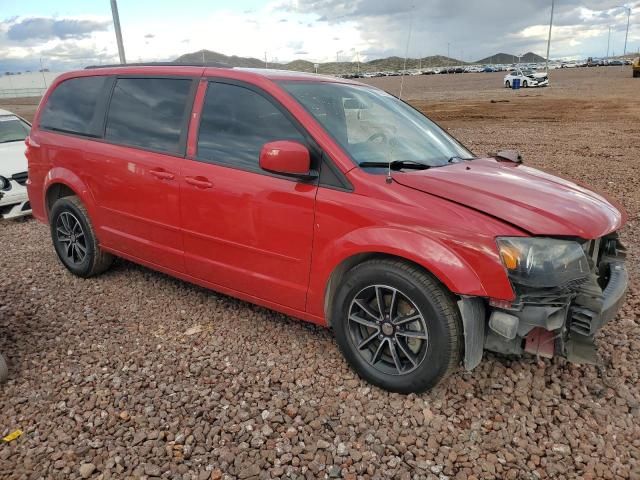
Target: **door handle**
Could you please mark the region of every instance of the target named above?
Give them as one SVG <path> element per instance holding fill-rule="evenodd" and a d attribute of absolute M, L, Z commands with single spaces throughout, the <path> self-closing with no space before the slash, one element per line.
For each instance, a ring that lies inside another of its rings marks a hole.
<path fill-rule="evenodd" d="M 170 172 L 169 172 L 162 170 L 149 170 L 149 173 L 159 179 L 164 180 L 173 180 L 176 176 Z"/>
<path fill-rule="evenodd" d="M 198 188 L 206 189 L 207 188 L 212 188 L 214 184 L 204 177 L 197 176 L 199 177 L 185 177 L 185 182 Z"/>

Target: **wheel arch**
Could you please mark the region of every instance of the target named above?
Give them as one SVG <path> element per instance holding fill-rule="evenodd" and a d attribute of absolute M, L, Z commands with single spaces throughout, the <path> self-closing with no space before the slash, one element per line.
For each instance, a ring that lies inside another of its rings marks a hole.
<path fill-rule="evenodd" d="M 66 168 L 57 167 L 50 170 L 45 179 L 44 186 L 44 210 L 48 221 L 50 212 L 54 202 L 60 198 L 74 195 L 78 197 L 93 218 L 95 203 L 89 189 L 80 177 Z"/>
<path fill-rule="evenodd" d="M 377 251 L 357 253 L 342 260 L 332 271 L 326 286 L 324 298 L 324 312 L 327 325 L 331 327 L 331 305 L 344 275 L 354 267 L 359 264 L 372 260 L 378 260 L 383 259 L 400 261 L 416 268 L 433 278 L 436 281 L 445 289 L 455 296 L 455 294 L 441 279 L 430 270 L 423 265 L 412 259 L 400 255 Z"/>

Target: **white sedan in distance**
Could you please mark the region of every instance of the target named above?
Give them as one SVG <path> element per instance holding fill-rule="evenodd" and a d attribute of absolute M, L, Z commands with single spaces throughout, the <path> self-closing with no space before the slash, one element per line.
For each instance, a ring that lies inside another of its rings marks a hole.
<path fill-rule="evenodd" d="M 529 69 L 516 68 L 504 77 L 504 84 L 506 88 L 512 88 L 515 79 L 520 79 L 520 86 L 524 88 L 533 87 L 539 87 L 548 86 L 549 82 L 547 73 L 537 73 Z"/>
<path fill-rule="evenodd" d="M 20 217 L 31 213 L 31 209 L 26 188 L 27 174 L 27 161 L 24 153 L 25 149 L 24 140 L 29 133 L 31 126 L 27 121 L 9 111 L 0 109 L 0 191 L 3 195 L 0 201 L 0 219 L 7 219 Z"/>

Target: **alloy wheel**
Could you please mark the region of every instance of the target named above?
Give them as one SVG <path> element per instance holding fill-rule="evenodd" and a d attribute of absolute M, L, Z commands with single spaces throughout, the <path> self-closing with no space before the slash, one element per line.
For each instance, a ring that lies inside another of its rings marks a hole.
<path fill-rule="evenodd" d="M 413 300 L 405 293 L 396 288 L 383 285 L 371 285 L 362 289 L 353 299 L 350 305 L 348 315 L 348 327 L 350 338 L 357 352 L 370 366 L 383 373 L 391 375 L 405 375 L 418 368 L 425 359 L 429 338 L 425 319 Z"/>
<path fill-rule="evenodd" d="M 87 255 L 87 247 L 86 238 L 80 222 L 77 217 L 70 212 L 64 211 L 58 217 L 56 221 L 56 239 L 61 247 L 61 251 L 67 262 L 73 265 L 78 265 L 82 263 Z"/>

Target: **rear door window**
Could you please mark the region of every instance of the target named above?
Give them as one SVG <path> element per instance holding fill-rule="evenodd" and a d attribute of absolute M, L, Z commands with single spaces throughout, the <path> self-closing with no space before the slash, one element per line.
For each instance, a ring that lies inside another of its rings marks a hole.
<path fill-rule="evenodd" d="M 262 95 L 248 88 L 236 85 L 212 82 L 208 86 L 199 129 L 197 152 L 198 159 L 209 162 L 228 164 L 242 169 L 259 170 L 259 154 L 265 143 L 278 140 L 291 140 L 306 143 L 304 137 L 292 122 L 270 101 Z"/>
<path fill-rule="evenodd" d="M 40 127 L 47 129 L 89 136 L 101 136 L 103 117 L 100 113 L 101 109 L 97 107 L 100 101 L 106 94 L 105 86 L 110 77 L 102 76 L 91 76 L 70 79 L 63 82 L 52 92 L 42 113 L 40 120 Z"/>
<path fill-rule="evenodd" d="M 190 109 L 191 90 L 193 81 L 189 79 L 171 78 L 117 78 L 108 111 L 105 138 L 114 143 L 145 148 L 150 150 L 173 154 L 183 154 L 186 140 L 186 126 Z"/>

